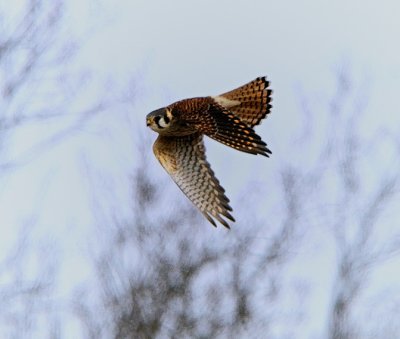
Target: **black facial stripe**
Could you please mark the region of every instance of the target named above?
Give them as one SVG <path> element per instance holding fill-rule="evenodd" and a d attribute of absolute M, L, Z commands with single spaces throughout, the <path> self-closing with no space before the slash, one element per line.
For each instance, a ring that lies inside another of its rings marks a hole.
<path fill-rule="evenodd" d="M 166 124 L 169 124 L 170 120 L 171 119 L 167 116 L 164 116 L 164 120 Z"/>
<path fill-rule="evenodd" d="M 162 129 L 164 127 L 160 126 L 159 122 L 161 118 L 160 116 L 156 116 L 154 119 L 155 122 L 158 127 L 158 128 Z"/>

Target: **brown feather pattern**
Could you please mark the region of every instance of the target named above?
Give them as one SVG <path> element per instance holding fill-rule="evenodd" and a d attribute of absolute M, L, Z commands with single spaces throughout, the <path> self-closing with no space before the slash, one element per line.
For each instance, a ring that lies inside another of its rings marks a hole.
<path fill-rule="evenodd" d="M 233 90 L 220 95 L 222 97 L 232 100 L 239 101 L 241 104 L 230 108 L 231 111 L 245 123 L 252 127 L 259 124 L 266 116 L 270 111 L 272 107 L 271 103 L 272 99 L 272 90 L 268 89 L 269 83 L 265 77 L 260 77 L 234 90 Z"/>
<path fill-rule="evenodd" d="M 160 134 L 153 146 L 154 153 L 162 165 L 182 191 L 215 227 L 217 221 L 229 229 L 228 220 L 235 221 L 231 213 L 232 209 L 223 189 L 206 159 L 203 135 L 206 135 L 226 145 L 243 152 L 268 156 L 271 152 L 264 141 L 255 132 L 253 127 L 261 122 L 271 110 L 271 96 L 272 92 L 269 88 L 269 83 L 265 77 L 260 77 L 245 85 L 216 97 L 203 97 L 181 100 L 161 109 L 154 111 L 147 116 L 148 125 Z M 164 111 L 168 113 L 168 124 L 164 118 L 162 127 L 159 123 Z"/>

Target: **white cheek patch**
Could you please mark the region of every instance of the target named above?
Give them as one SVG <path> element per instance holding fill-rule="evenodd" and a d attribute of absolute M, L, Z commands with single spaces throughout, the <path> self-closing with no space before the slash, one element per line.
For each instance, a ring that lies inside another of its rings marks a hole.
<path fill-rule="evenodd" d="M 240 105 L 241 103 L 240 101 L 228 99 L 222 96 L 213 96 L 212 98 L 220 105 L 226 108 L 229 108 Z"/>
<path fill-rule="evenodd" d="M 158 124 L 159 124 L 160 127 L 163 128 L 167 127 L 168 125 L 164 119 L 164 117 L 161 117 Z"/>

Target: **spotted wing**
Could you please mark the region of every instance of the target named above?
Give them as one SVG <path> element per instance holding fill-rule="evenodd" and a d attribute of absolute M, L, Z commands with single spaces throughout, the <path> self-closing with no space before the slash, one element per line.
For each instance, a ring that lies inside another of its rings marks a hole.
<path fill-rule="evenodd" d="M 270 111 L 272 107 L 270 103 L 272 100 L 272 90 L 268 89 L 269 83 L 266 79 L 266 77 L 260 77 L 236 89 L 220 95 L 213 98 L 221 105 L 228 109 L 250 127 L 257 125 L 263 120 Z"/>
<path fill-rule="evenodd" d="M 229 204 L 229 200 L 224 193 L 225 192 L 219 182 L 206 159 L 205 152 L 205 148 L 202 135 L 196 133 L 191 135 L 178 137 L 169 137 L 160 135 L 154 144 L 153 149 L 155 155 L 162 165 L 182 191 L 213 225 L 216 226 L 215 219 L 228 228 L 230 227 L 224 217 L 232 221 L 235 221 L 229 211 L 233 211 Z"/>
<path fill-rule="evenodd" d="M 212 97 L 204 97 L 202 98 L 195 98 L 182 100 L 170 106 L 172 112 L 184 126 L 190 126 L 193 130 L 206 135 L 226 145 L 241 151 L 254 154 L 260 154 L 268 157 L 271 152 L 267 147 L 266 143 L 261 140 L 261 137 L 256 134 L 254 130 L 239 118 L 229 109 L 220 104 Z"/>
<path fill-rule="evenodd" d="M 215 103 L 211 103 L 205 115 L 211 117 L 213 124 L 213 128 L 208 127 L 203 130 L 202 126 L 198 127 L 200 131 L 210 137 L 226 145 L 243 152 L 254 154 L 259 154 L 268 157 L 271 152 L 268 148 L 267 145 L 255 131 L 239 118 L 231 111 Z"/>

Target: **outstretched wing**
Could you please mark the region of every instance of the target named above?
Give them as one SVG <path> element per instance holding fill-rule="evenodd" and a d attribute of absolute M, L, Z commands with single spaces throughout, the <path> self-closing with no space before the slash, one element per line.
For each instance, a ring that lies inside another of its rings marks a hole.
<path fill-rule="evenodd" d="M 159 136 L 153 146 L 153 150 L 155 155 L 162 165 L 182 191 L 213 225 L 216 226 L 215 219 L 228 228 L 230 228 L 224 217 L 232 221 L 235 221 L 229 211 L 233 211 L 229 204 L 229 200 L 224 193 L 225 192 L 219 182 L 206 159 L 202 134 L 196 133 L 191 135 L 176 137 Z"/>
<path fill-rule="evenodd" d="M 245 85 L 221 95 L 213 97 L 213 98 L 217 103 L 233 112 L 238 118 L 250 127 L 260 124 L 261 120 L 265 118 L 273 106 L 269 103 L 272 101 L 272 90 L 268 89 L 269 83 L 266 79 L 266 77 L 260 77 Z"/>

